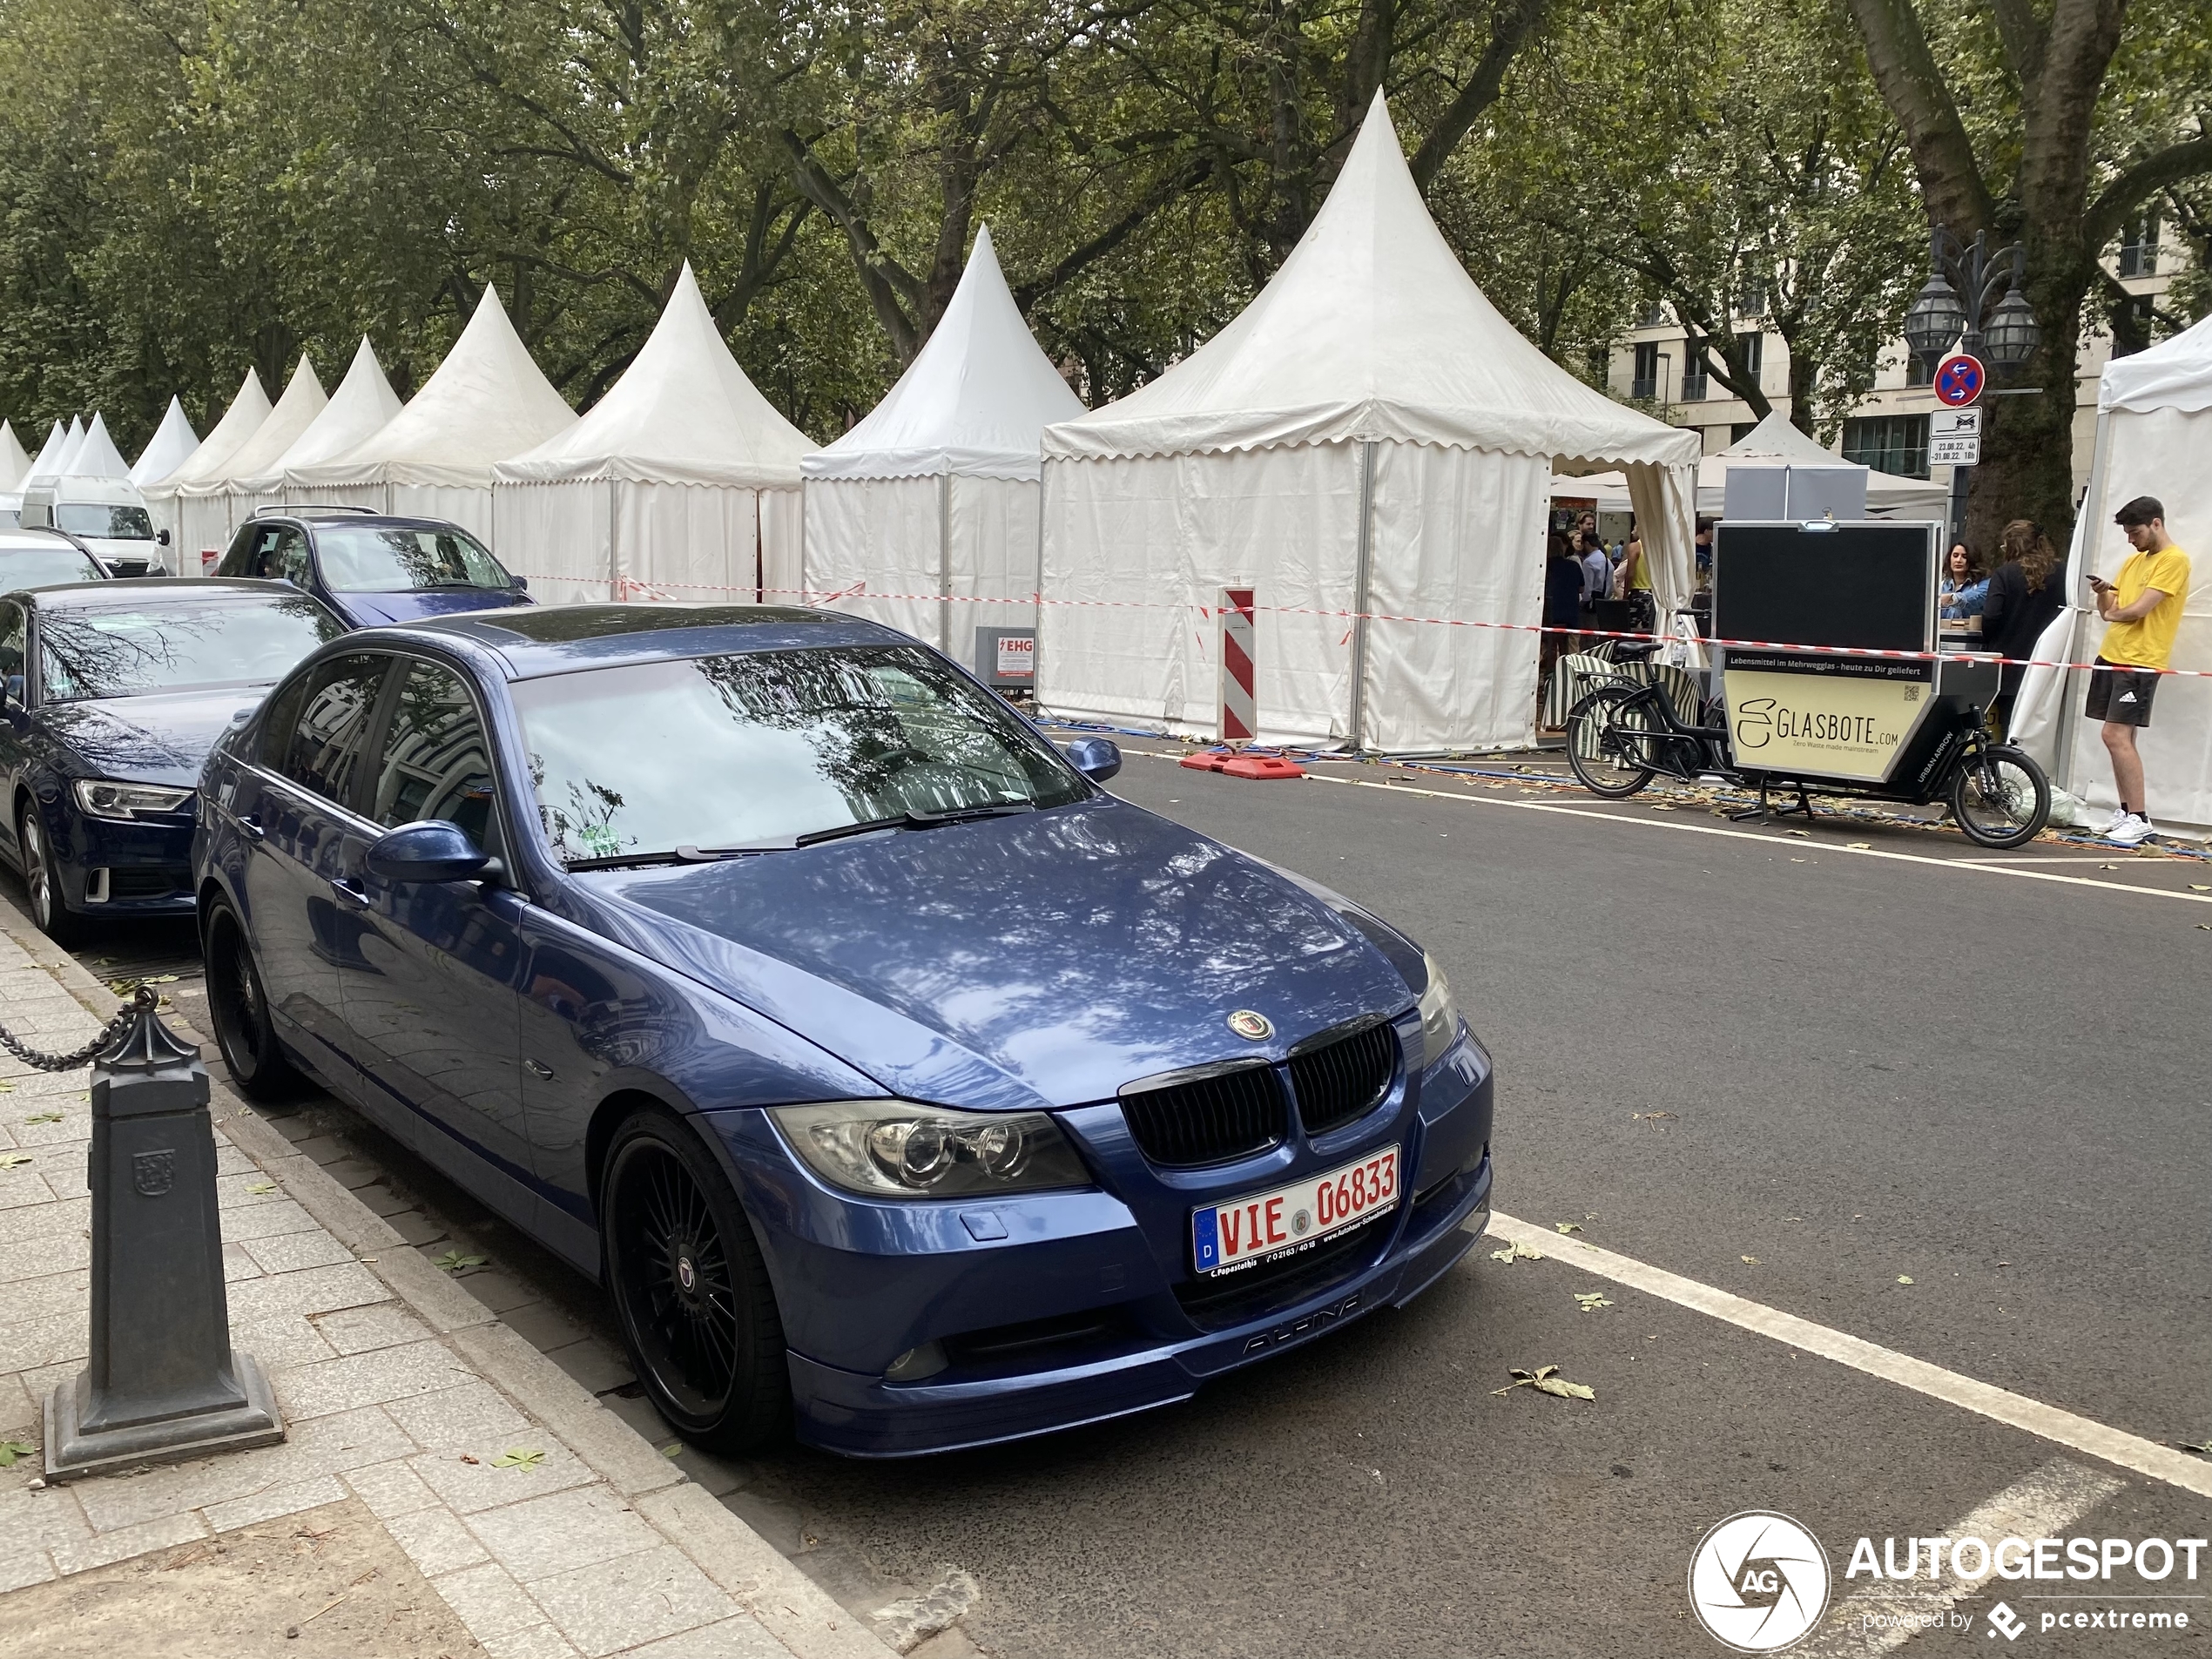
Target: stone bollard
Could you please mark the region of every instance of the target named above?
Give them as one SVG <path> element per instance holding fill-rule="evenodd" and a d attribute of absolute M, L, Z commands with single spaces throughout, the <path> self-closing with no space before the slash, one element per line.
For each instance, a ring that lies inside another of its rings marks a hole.
<path fill-rule="evenodd" d="M 92 1204 L 90 1364 L 74 1380 L 57 1386 L 44 1406 L 45 1477 L 61 1480 L 277 1442 L 286 1438 L 274 1397 L 257 1362 L 231 1346 L 219 1216 L 209 1082 L 197 1049 L 179 1042 L 158 1018 L 152 996 L 141 991 L 135 1023 L 93 1062 L 92 1127 L 88 1172 Z"/>

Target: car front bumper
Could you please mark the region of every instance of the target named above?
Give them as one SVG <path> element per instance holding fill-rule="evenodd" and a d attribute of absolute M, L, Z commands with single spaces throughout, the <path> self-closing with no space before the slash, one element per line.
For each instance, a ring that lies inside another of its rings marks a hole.
<path fill-rule="evenodd" d="M 145 917 L 192 914 L 195 907 L 191 861 L 195 822 L 191 811 L 134 820 L 105 819 L 57 804 L 44 807 L 49 839 L 55 853 L 62 898 L 71 910 L 90 916 Z"/>
<path fill-rule="evenodd" d="M 1149 1168 L 1127 1139 L 1118 1104 L 1057 1113 L 1102 1178 L 1098 1189 L 980 1201 L 879 1203 L 831 1191 L 799 1166 L 759 1111 L 710 1113 L 763 1246 L 784 1320 L 799 1437 L 845 1455 L 894 1458 L 981 1446 L 1078 1426 L 1186 1399 L 1207 1379 L 1299 1345 L 1419 1294 L 1467 1253 L 1488 1223 L 1492 1069 L 1480 1045 L 1466 1035 L 1422 1080 L 1401 1079 L 1387 1102 L 1359 1124 L 1223 1170 L 1163 1172 Z M 1393 1144 L 1399 1148 L 1406 1198 L 1370 1224 L 1243 1287 L 1202 1294 L 1189 1265 L 1189 1209 L 1309 1175 Z M 900 1360 L 921 1354 L 926 1375 Z"/>

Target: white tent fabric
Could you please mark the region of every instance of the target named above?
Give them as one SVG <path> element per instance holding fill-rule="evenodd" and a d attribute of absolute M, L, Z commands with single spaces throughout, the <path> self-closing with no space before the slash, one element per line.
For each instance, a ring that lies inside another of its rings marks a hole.
<path fill-rule="evenodd" d="M 63 451 L 67 446 L 67 429 L 57 421 L 51 427 L 45 441 L 37 455 L 26 469 L 21 483 L 27 485 L 30 480 L 50 478 L 58 475 L 58 467 Z"/>
<path fill-rule="evenodd" d="M 2133 550 L 2111 517 L 2120 506 L 2139 496 L 2153 496 L 2163 503 L 2168 534 L 2192 559 L 2192 581 L 2170 667 L 2212 671 L 2212 472 L 2204 463 L 2212 452 L 2212 318 L 2145 351 L 2109 362 L 2101 377 L 2095 444 L 2089 485 L 2080 508 L 2064 590 L 2070 602 L 2081 594 L 2086 573 L 2112 577 Z M 2160 681 L 2152 725 L 2138 734 L 2151 816 L 2162 833 L 2212 839 L 2212 680 L 2175 675 Z M 2097 726 L 2081 716 L 2088 675 L 2054 669 L 2028 670 L 2013 717 L 2014 737 L 2050 769 L 2056 782 L 2103 812 L 2117 806 L 2109 762 Z M 2093 659 L 2106 627 L 2092 608 L 2074 607 L 2060 614 L 2036 648 L 2041 660 L 2085 663 Z"/>
<path fill-rule="evenodd" d="M 388 423 L 402 407 L 382 373 L 366 335 L 362 336 L 345 376 L 304 428 L 294 430 L 283 446 L 255 444 L 253 463 L 240 462 L 232 488 L 242 498 L 235 510 L 239 513 L 289 499 L 285 481 L 288 467 L 314 465 L 345 455 Z"/>
<path fill-rule="evenodd" d="M 97 410 L 83 439 L 69 459 L 65 476 L 129 481 L 129 468 L 105 427 L 103 416 Z"/>
<path fill-rule="evenodd" d="M 64 444 L 55 463 L 54 476 L 68 475 L 73 472 L 77 455 L 83 444 L 87 429 L 80 418 L 73 415 L 65 434 Z"/>
<path fill-rule="evenodd" d="M 0 419 L 0 495 L 17 491 L 30 471 L 31 463 L 13 431 L 11 424 Z"/>
<path fill-rule="evenodd" d="M 229 464 L 271 414 L 271 406 L 254 370 L 249 368 L 233 401 L 216 425 L 181 466 L 152 485 L 141 487 L 157 529 L 169 529 L 177 545 L 181 570 L 192 571 L 199 550 L 188 544 L 181 533 L 179 492 L 187 487 L 226 478 Z"/>
<path fill-rule="evenodd" d="M 557 602 L 616 599 L 793 603 L 799 580 L 799 462 L 810 443 L 754 387 L 728 349 L 686 261 L 655 328 L 618 381 L 579 421 L 494 469 L 503 556 L 511 568 L 530 577 L 534 595 Z"/>
<path fill-rule="evenodd" d="M 878 407 L 835 443 L 806 458 L 805 586 L 816 602 L 867 616 L 932 641 L 966 661 L 974 626 L 1034 626 L 1039 510 L 1040 440 L 1046 425 L 1082 416 L 1084 408 L 1033 338 L 1006 284 L 988 226 L 983 226 L 956 291 L 921 352 Z"/>
<path fill-rule="evenodd" d="M 1834 467 L 1858 465 L 1825 448 L 1796 428 L 1780 411 L 1771 411 L 1744 437 L 1700 461 L 1696 496 L 1699 516 L 1719 517 L 1723 510 L 1727 473 L 1732 466 L 1772 463 Z M 1870 516 L 1909 520 L 1945 518 L 1948 509 L 1948 486 L 1865 469 L 1867 473 L 1867 509 Z M 1617 471 L 1585 475 L 1554 477 L 1553 496 L 1595 501 L 1599 511 L 1631 511 L 1627 478 Z"/>
<path fill-rule="evenodd" d="M 286 468 L 285 491 L 299 499 L 342 500 L 389 512 L 450 519 L 489 542 L 494 541 L 493 465 L 526 452 L 575 424 L 577 416 L 536 366 L 504 311 L 496 289 L 488 287 L 471 319 L 440 366 L 412 401 L 378 430 L 339 457 Z"/>
<path fill-rule="evenodd" d="M 1262 738 L 1406 752 L 1534 742 L 1547 497 L 1554 465 L 1627 468 L 1643 517 L 1661 618 L 1689 591 L 1696 438 L 1615 403 L 1543 357 L 1481 295 L 1428 216 L 1379 94 L 1325 204 L 1289 260 L 1242 314 L 1192 355 L 1121 402 L 1045 430 L 1038 700 L 1056 711 L 1182 730 L 1216 731 L 1219 704 L 1216 610 L 1224 586 L 1257 590 L 1258 719 Z"/>
<path fill-rule="evenodd" d="M 161 422 L 132 469 L 132 481 L 142 488 L 162 481 L 178 469 L 197 448 L 199 441 L 183 409 L 179 397 L 173 394 Z"/>
<path fill-rule="evenodd" d="M 171 481 L 177 502 L 179 555 L 186 572 L 213 568 L 210 555 L 219 558 L 253 502 L 243 482 L 268 471 L 327 406 L 327 398 L 307 356 L 303 352 L 280 399 L 250 436 L 216 469 L 202 469 L 197 462 Z"/>

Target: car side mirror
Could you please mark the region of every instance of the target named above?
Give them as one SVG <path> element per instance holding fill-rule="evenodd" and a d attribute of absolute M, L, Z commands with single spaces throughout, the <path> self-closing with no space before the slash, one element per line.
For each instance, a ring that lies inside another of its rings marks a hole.
<path fill-rule="evenodd" d="M 171 545 L 172 541 L 171 533 L 166 528 L 157 531 L 156 541 L 158 545 L 164 547 Z"/>
<path fill-rule="evenodd" d="M 381 836 L 368 850 L 365 861 L 368 873 L 381 880 L 395 883 L 425 883 L 478 879 L 499 873 L 497 862 L 484 853 L 462 827 L 448 820 L 422 820 L 401 826 Z"/>
<path fill-rule="evenodd" d="M 1094 783 L 1103 783 L 1116 775 L 1122 767 L 1122 756 L 1117 745 L 1106 738 L 1085 737 L 1075 739 L 1066 746 L 1065 753 L 1069 761 L 1081 774 Z"/>
<path fill-rule="evenodd" d="M 510 581 L 512 590 L 518 592 L 527 592 L 529 588 L 528 577 L 521 575 L 511 575 Z"/>

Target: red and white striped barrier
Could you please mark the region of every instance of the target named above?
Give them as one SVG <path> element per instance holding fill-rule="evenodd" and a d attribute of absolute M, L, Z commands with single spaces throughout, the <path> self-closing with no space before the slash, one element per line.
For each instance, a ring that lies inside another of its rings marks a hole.
<path fill-rule="evenodd" d="M 1255 688 L 1254 590 L 1248 588 L 1222 589 L 1219 610 L 1221 643 L 1219 738 L 1224 742 L 1249 742 L 1256 737 L 1258 726 Z"/>

